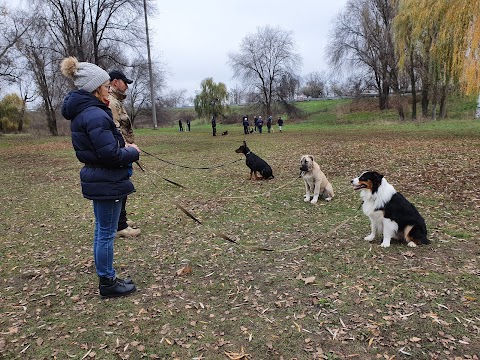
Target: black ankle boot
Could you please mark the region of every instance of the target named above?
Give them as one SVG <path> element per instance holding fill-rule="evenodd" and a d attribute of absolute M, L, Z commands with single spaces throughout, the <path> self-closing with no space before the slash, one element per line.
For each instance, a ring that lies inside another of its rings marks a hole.
<path fill-rule="evenodd" d="M 133 283 L 127 283 L 123 280 L 117 278 L 113 279 L 108 278 L 104 277 L 100 277 L 99 286 L 99 291 L 101 296 L 106 297 L 118 297 L 127 295 L 134 292 L 137 289 Z"/>
<path fill-rule="evenodd" d="M 134 284 L 133 280 L 132 279 L 128 277 L 123 279 L 117 277 L 116 279 L 118 279 L 116 280 L 125 284 Z"/>

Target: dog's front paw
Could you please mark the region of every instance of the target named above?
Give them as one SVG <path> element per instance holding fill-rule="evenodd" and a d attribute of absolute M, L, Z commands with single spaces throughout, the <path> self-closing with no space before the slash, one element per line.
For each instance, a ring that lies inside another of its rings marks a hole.
<path fill-rule="evenodd" d="M 313 198 L 310 202 L 312 204 L 316 204 L 318 200 L 317 198 Z"/>
<path fill-rule="evenodd" d="M 384 240 L 381 244 L 380 246 L 384 248 L 390 247 L 390 241 L 386 241 Z"/>
<path fill-rule="evenodd" d="M 374 240 L 375 239 L 375 235 L 373 234 L 371 234 L 367 236 L 363 239 L 368 241 L 370 242 Z"/>
<path fill-rule="evenodd" d="M 305 196 L 304 198 L 304 202 L 309 202 L 310 200 L 310 196 Z"/>
<path fill-rule="evenodd" d="M 407 246 L 410 247 L 417 247 L 416 243 L 415 243 L 412 241 L 411 241 L 407 243 Z"/>

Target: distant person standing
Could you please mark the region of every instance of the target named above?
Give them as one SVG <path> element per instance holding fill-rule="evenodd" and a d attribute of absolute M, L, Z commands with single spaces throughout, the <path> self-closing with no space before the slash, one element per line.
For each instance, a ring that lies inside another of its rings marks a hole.
<path fill-rule="evenodd" d="M 187 119 L 187 128 L 189 132 L 190 130 L 191 123 L 189 119 Z"/>
<path fill-rule="evenodd" d="M 279 132 L 282 132 L 282 127 L 284 122 L 282 118 L 280 117 L 279 116 L 277 123 L 279 128 Z"/>
<path fill-rule="evenodd" d="M 179 125 L 179 131 L 182 132 L 184 131 L 183 126 L 183 124 L 181 120 L 180 119 L 178 123 Z"/>
<path fill-rule="evenodd" d="M 134 143 L 133 125 L 124 105 L 124 100 L 126 99 L 128 87 L 133 81 L 127 78 L 124 73 L 118 70 L 114 70 L 109 73 L 111 91 L 109 97 L 109 107 L 112 111 L 113 121 L 121 133 L 126 143 L 130 144 Z M 125 196 L 122 201 L 122 206 L 119 219 L 116 237 L 134 237 L 140 235 L 141 231 L 140 229 L 132 227 L 133 222 L 128 220 L 126 209 L 127 196 Z M 131 176 L 133 172 L 132 163 L 129 166 L 129 175 Z"/>
<path fill-rule="evenodd" d="M 216 115 L 213 115 L 212 117 L 212 121 L 211 121 L 213 136 L 216 136 Z"/>
<path fill-rule="evenodd" d="M 254 119 L 254 130 L 256 133 L 257 129 L 258 116 L 255 116 Z"/>
<path fill-rule="evenodd" d="M 267 119 L 267 124 L 266 122 L 268 133 L 272 132 L 271 131 L 272 123 L 272 116 L 270 115 Z"/>
<path fill-rule="evenodd" d="M 248 115 L 244 115 L 243 120 L 244 135 L 245 134 L 249 134 L 249 127 L 250 125 L 248 119 Z"/>
<path fill-rule="evenodd" d="M 261 116 L 259 116 L 257 121 L 257 125 L 258 131 L 261 135 L 262 132 L 263 124 L 263 120 Z"/>

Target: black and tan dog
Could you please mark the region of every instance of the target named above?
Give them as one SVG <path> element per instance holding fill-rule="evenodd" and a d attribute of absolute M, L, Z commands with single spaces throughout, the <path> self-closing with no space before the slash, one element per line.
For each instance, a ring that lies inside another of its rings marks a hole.
<path fill-rule="evenodd" d="M 270 166 L 265 161 L 255 154 L 251 152 L 247 145 L 245 140 L 242 145 L 234 151 L 237 153 L 243 153 L 246 157 L 246 164 L 250 170 L 250 175 L 249 179 L 251 180 L 253 176 L 257 179 L 270 179 L 274 178 L 272 170 Z M 258 172 L 261 176 L 257 176 Z"/>

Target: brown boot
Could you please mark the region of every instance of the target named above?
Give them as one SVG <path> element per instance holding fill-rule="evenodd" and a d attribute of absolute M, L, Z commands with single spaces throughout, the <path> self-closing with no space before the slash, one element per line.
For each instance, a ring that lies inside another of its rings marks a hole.
<path fill-rule="evenodd" d="M 126 228 L 122 230 L 118 231 L 117 230 L 116 237 L 135 237 L 140 235 L 141 234 L 141 230 L 139 229 L 135 229 L 129 226 Z"/>

